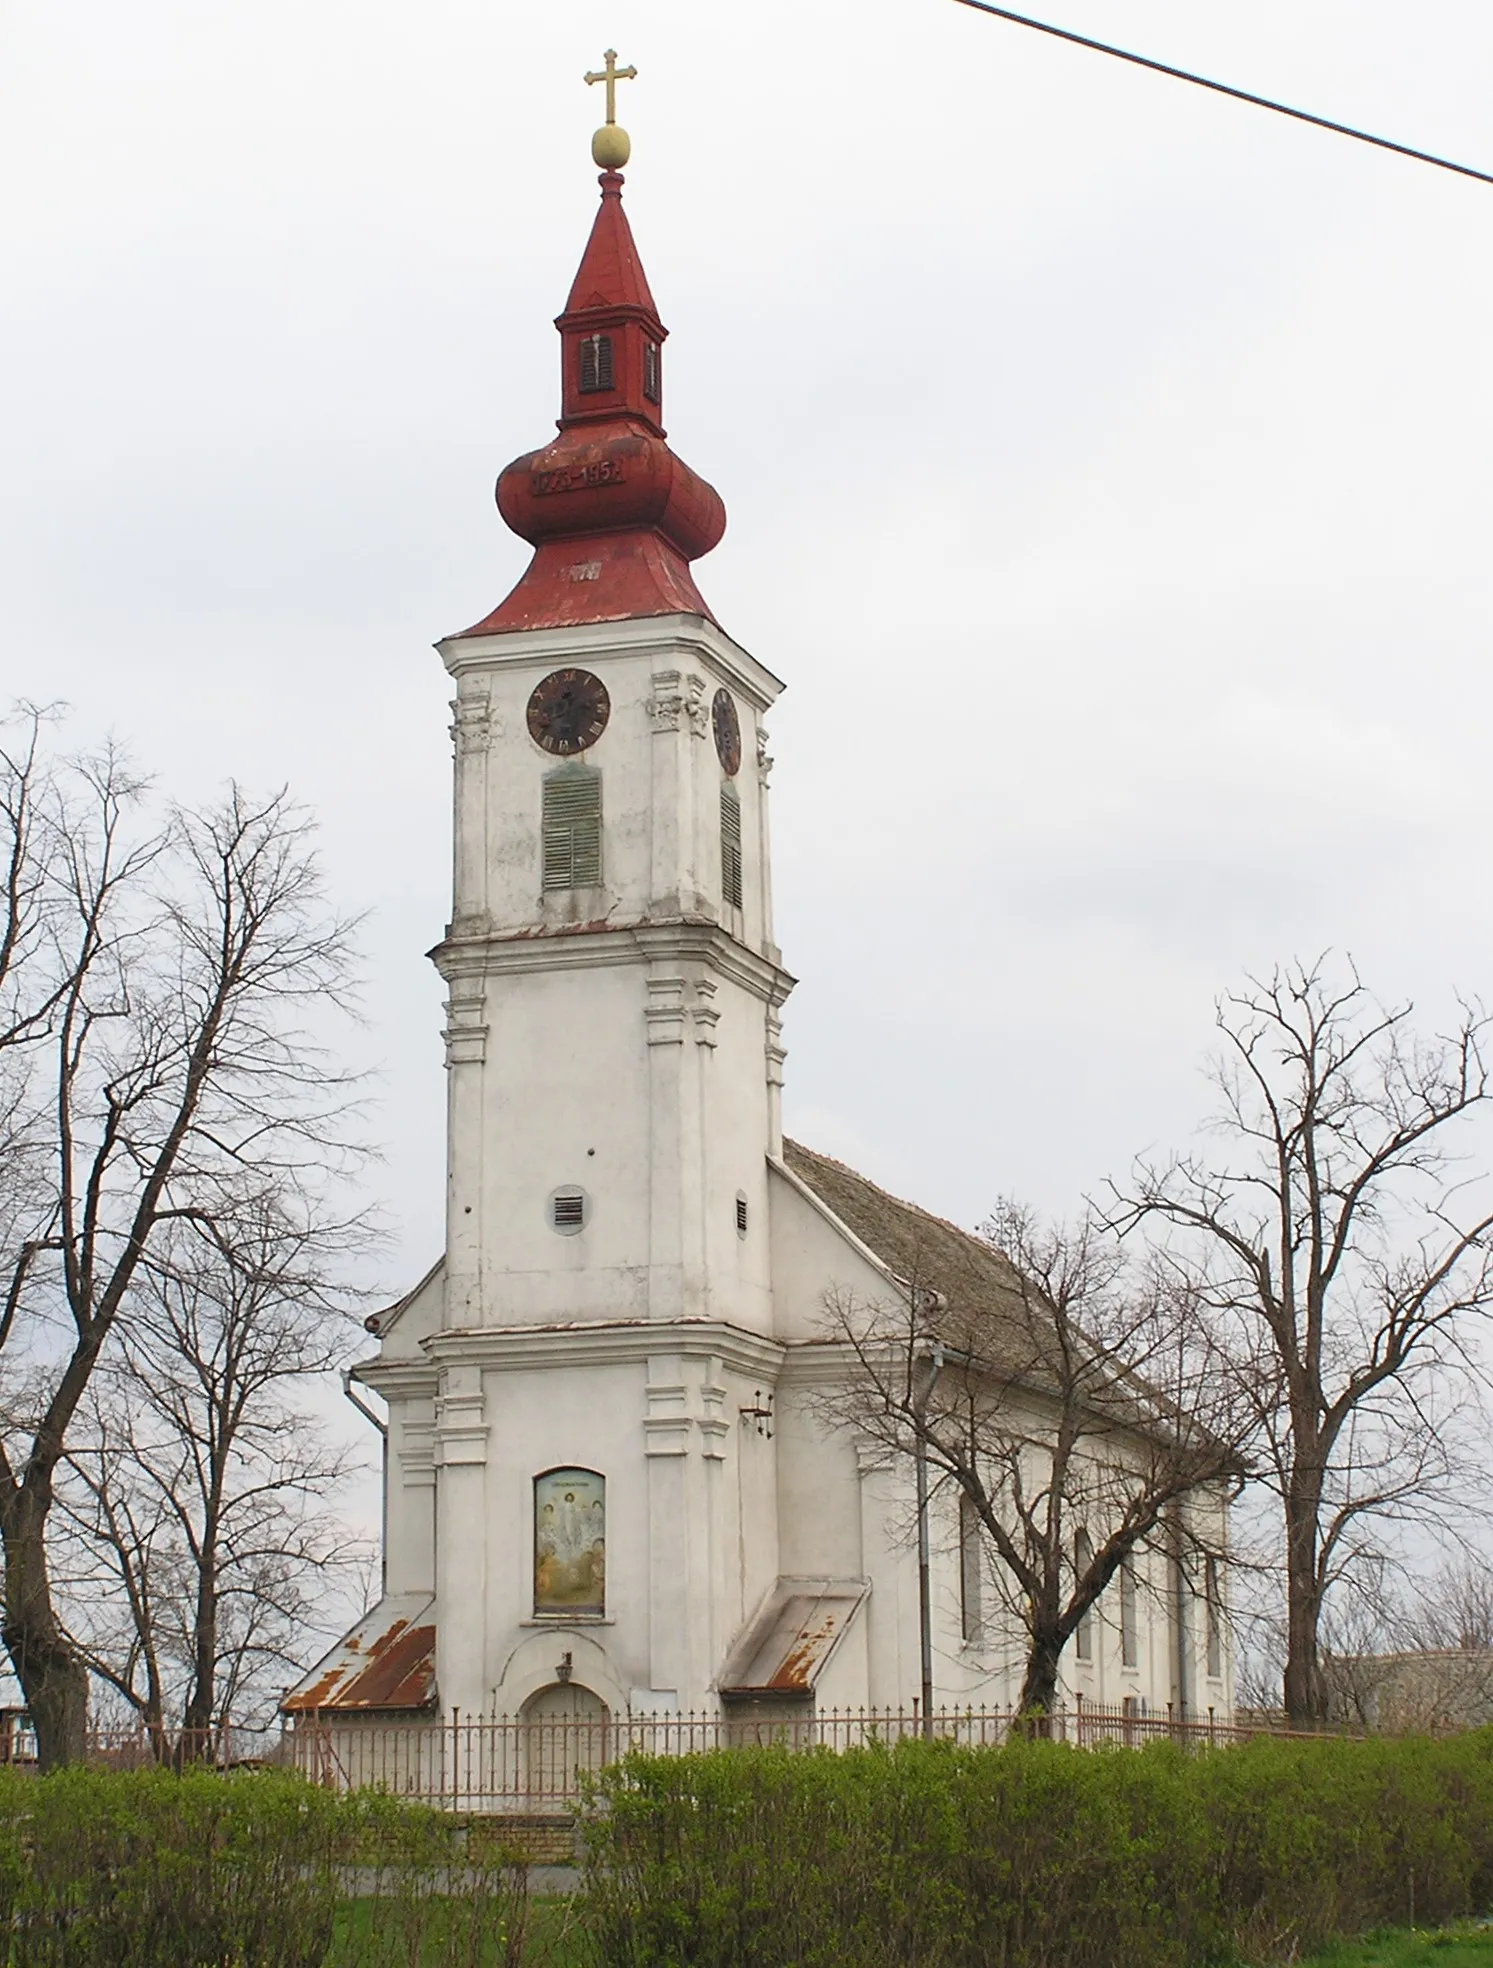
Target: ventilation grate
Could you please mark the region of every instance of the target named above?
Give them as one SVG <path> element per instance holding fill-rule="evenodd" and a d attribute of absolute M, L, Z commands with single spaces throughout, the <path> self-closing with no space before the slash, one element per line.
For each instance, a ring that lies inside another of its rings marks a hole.
<path fill-rule="evenodd" d="M 588 766 L 569 766 L 545 776 L 542 794 L 542 889 L 559 890 L 599 885 L 602 879 L 601 821 L 601 772 Z"/>
<path fill-rule="evenodd" d="M 739 1236 L 745 1237 L 748 1229 L 748 1203 L 745 1195 L 738 1195 L 735 1204 L 736 1229 Z"/>
<path fill-rule="evenodd" d="M 742 832 L 740 800 L 735 788 L 728 783 L 721 788 L 721 821 L 722 883 L 724 899 L 728 905 L 738 908 L 742 907 Z"/>
<path fill-rule="evenodd" d="M 580 389 L 583 394 L 614 389 L 614 353 L 612 336 L 595 334 L 584 339 L 580 345 Z"/>
<path fill-rule="evenodd" d="M 657 343 L 649 340 L 644 343 L 644 393 L 646 400 L 658 404 L 661 399 L 661 350 Z"/>
<path fill-rule="evenodd" d="M 585 1197 L 581 1191 L 556 1193 L 552 1199 L 552 1221 L 556 1229 L 577 1229 L 583 1227 L 585 1218 Z"/>

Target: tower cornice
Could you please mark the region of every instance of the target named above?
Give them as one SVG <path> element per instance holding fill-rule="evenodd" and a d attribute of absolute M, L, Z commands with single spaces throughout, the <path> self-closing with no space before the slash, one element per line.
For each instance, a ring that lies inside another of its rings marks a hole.
<path fill-rule="evenodd" d="M 719 924 L 706 918 L 678 918 L 627 923 L 604 922 L 492 933 L 450 935 L 427 954 L 447 981 L 460 977 L 592 969 L 671 960 L 701 963 L 775 1008 L 784 1004 L 798 980 L 779 964 L 739 942 Z"/>
<path fill-rule="evenodd" d="M 727 1368 L 773 1380 L 789 1350 L 782 1342 L 717 1319 L 580 1321 L 530 1326 L 486 1326 L 445 1329 L 423 1343 L 429 1359 L 438 1366 L 457 1362 L 495 1368 L 526 1369 L 644 1363 L 662 1353 L 717 1360 Z"/>
<path fill-rule="evenodd" d="M 652 655 L 666 668 L 670 659 L 687 657 L 713 669 L 722 680 L 733 684 L 762 711 L 781 694 L 785 684 L 706 616 L 680 613 L 543 628 L 514 628 L 481 635 L 467 634 L 447 637 L 435 645 L 450 674 L 458 680 L 466 673 L 506 668 L 549 667 L 613 657 Z"/>

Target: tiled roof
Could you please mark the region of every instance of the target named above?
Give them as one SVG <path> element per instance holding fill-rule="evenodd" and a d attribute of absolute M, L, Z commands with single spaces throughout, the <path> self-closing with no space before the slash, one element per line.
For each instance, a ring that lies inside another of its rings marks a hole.
<path fill-rule="evenodd" d="M 954 1306 L 1012 1314 L 1019 1304 L 1018 1276 L 1007 1260 L 983 1239 L 892 1195 L 838 1161 L 789 1140 L 784 1143 L 784 1162 L 899 1279 L 937 1294 Z"/>

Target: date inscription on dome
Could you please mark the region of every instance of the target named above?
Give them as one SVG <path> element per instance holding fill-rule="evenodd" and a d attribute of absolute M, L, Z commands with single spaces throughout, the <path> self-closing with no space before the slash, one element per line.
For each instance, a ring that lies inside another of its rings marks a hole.
<path fill-rule="evenodd" d="M 609 720 L 611 706 L 608 691 L 600 678 L 585 670 L 566 668 L 551 673 L 534 688 L 527 705 L 526 721 L 531 738 L 548 753 L 568 758 L 589 748 L 600 738 Z"/>
<path fill-rule="evenodd" d="M 548 471 L 532 471 L 531 488 L 534 496 L 544 496 L 624 483 L 625 476 L 621 460 L 605 459 L 582 466 Z"/>

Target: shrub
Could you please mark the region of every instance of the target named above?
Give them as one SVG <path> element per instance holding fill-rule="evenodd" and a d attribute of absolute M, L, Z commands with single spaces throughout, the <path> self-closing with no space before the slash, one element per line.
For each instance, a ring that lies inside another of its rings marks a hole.
<path fill-rule="evenodd" d="M 293 1779 L 263 1776 L 224 1777 L 212 1772 L 115 1774 L 75 1768 L 41 1779 L 11 1776 L 0 1794 L 0 1866 L 10 1947 L 7 1968 L 115 1968 L 292 1968 L 322 1968 L 331 1936 L 337 1889 L 333 1871 L 336 1801 Z"/>
<path fill-rule="evenodd" d="M 279 1968 L 511 1968 L 523 1958 L 527 1873 L 495 1848 L 467 1849 L 466 1827 L 446 1814 L 367 1793 L 340 1797 L 287 1775 L 201 1771 L 113 1773 L 73 1768 L 41 1779 L 0 1771 L 0 1968 Z M 339 1905 L 350 1892 L 375 1896 L 374 1911 L 353 1922 L 339 1916 Z"/>
<path fill-rule="evenodd" d="M 1257 1742 L 1237 1749 L 1185 1752 L 1169 1744 L 1091 1752 L 1025 1739 L 996 1751 L 917 1741 L 841 1754 L 734 1750 L 681 1759 L 631 1759 L 598 1781 L 588 1828 L 587 1906 L 600 1961 L 608 1968 L 876 1968 L 915 1962 L 922 1968 L 1209 1968 L 1288 1959 L 1334 1938 L 1390 1924 L 1445 1919 L 1488 1905 L 1493 1893 L 1493 1731 L 1442 1742 Z"/>

